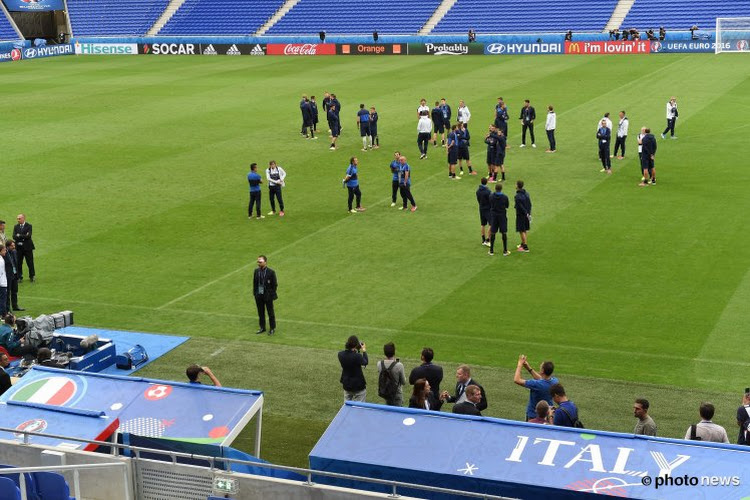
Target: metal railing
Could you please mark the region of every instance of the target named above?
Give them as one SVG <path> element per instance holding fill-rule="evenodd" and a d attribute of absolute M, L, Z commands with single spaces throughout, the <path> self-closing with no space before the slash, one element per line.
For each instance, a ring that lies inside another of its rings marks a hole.
<path fill-rule="evenodd" d="M 73 488 L 75 498 L 81 498 L 79 470 L 117 467 L 122 467 L 123 471 L 123 477 L 127 486 L 128 478 L 127 464 L 123 462 L 111 462 L 113 463 L 68 465 L 58 466 L 24 467 L 13 467 L 0 469 L 0 476 L 15 474 L 19 474 L 19 482 L 22 500 L 28 500 L 26 477 L 26 473 L 42 472 L 73 471 Z M 130 500 L 130 494 L 126 487 L 125 500 Z"/>
<path fill-rule="evenodd" d="M 103 447 L 112 447 L 112 456 L 119 456 L 118 450 L 127 450 L 132 452 L 136 461 L 143 460 L 155 461 L 157 460 L 140 458 L 142 453 L 146 453 L 165 456 L 174 464 L 178 464 L 177 459 L 182 458 L 208 462 L 210 470 L 217 470 L 225 474 L 232 474 L 231 465 L 237 464 L 296 473 L 306 477 L 306 481 L 301 483 L 308 486 L 314 486 L 313 476 L 327 477 L 377 485 L 385 486 L 391 490 L 389 498 L 399 497 L 398 488 L 445 494 L 469 498 L 477 498 L 487 500 L 517 500 L 512 498 L 482 493 L 471 492 L 411 483 L 316 470 L 267 463 L 253 462 L 244 460 L 155 449 L 128 445 L 111 442 L 94 440 L 51 434 L 32 432 L 0 427 L 0 432 L 6 432 L 23 436 L 22 443 L 28 445 L 31 436 L 35 436 L 93 444 Z M 68 469 L 81 468 L 91 468 L 126 464 L 113 463 L 109 464 L 95 464 L 84 466 L 68 466 L 40 467 L 9 469 L 0 469 L 0 473 L 8 473 L 23 472 L 27 470 L 40 471 L 49 471 L 62 468 Z M 225 464 L 226 470 L 216 467 L 217 462 Z M 54 446 L 39 445 L 50 448 Z M 80 494 L 76 494 L 76 498 L 80 498 Z M 125 500 L 130 500 L 129 495 Z M 125 474 L 127 478 L 127 468 Z"/>

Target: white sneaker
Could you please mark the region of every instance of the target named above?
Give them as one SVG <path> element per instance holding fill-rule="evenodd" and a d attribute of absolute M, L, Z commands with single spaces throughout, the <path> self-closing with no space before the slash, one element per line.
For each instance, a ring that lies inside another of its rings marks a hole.
<path fill-rule="evenodd" d="M 464 175 L 464 171 L 462 169 L 459 173 L 460 176 L 463 176 Z"/>
<path fill-rule="evenodd" d="M 532 143 L 532 148 L 536 148 L 536 145 Z"/>
<path fill-rule="evenodd" d="M 405 208 L 402 206 L 401 206 L 397 209 L 402 210 Z"/>
<path fill-rule="evenodd" d="M 357 210 L 355 209 L 351 209 L 353 210 L 349 210 L 349 212 L 355 214 L 353 213 L 357 213 Z"/>
<path fill-rule="evenodd" d="M 396 205 L 395 201 L 394 203 L 393 201 L 390 205 L 391 207 L 395 207 Z"/>
<path fill-rule="evenodd" d="M 267 215 L 271 216 L 276 214 L 274 213 L 276 212 L 272 211 L 270 213 L 269 211 Z"/>
<path fill-rule="evenodd" d="M 525 148 L 527 146 L 525 144 L 521 144 L 519 147 L 521 148 Z"/>
<path fill-rule="evenodd" d="M 666 138 L 665 134 L 661 134 L 661 138 L 664 139 Z"/>

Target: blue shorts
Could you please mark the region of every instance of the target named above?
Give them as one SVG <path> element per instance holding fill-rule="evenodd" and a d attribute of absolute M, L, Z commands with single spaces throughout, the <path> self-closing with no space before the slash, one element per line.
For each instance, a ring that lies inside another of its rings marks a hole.
<path fill-rule="evenodd" d="M 362 137 L 369 136 L 371 133 L 369 124 L 360 124 L 360 134 Z"/>
<path fill-rule="evenodd" d="M 492 234 L 499 232 L 503 233 L 507 233 L 507 216 L 503 216 L 492 214 L 491 221 L 491 226 L 490 230 Z"/>
<path fill-rule="evenodd" d="M 455 146 L 448 150 L 448 164 L 453 165 L 457 164 L 458 158 L 458 153 L 455 147 Z"/>
<path fill-rule="evenodd" d="M 483 227 L 484 226 L 488 225 L 491 217 L 491 212 L 487 209 L 480 209 L 479 211 L 480 219 L 480 223 Z"/>

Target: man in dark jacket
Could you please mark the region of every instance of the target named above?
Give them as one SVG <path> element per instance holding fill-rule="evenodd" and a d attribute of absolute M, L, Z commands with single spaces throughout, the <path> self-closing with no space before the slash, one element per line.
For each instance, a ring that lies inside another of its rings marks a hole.
<path fill-rule="evenodd" d="M 510 253 L 507 248 L 507 210 L 509 206 L 509 199 L 502 191 L 502 184 L 497 183 L 495 187 L 495 192 L 490 197 L 490 250 L 488 253 L 490 256 L 494 255 L 494 246 L 496 235 L 499 231 L 501 234 L 503 245 L 503 256 L 508 256 Z"/>
<path fill-rule="evenodd" d="M 462 365 L 457 368 L 456 377 L 457 381 L 454 395 L 452 397 L 446 390 L 440 395 L 443 401 L 457 405 L 469 400 L 469 392 L 468 387 L 473 386 L 479 390 L 479 398 L 474 403 L 478 411 L 485 410 L 488 406 L 485 392 L 482 386 L 476 380 L 471 377 L 470 367 L 466 365 Z"/>
<path fill-rule="evenodd" d="M 422 364 L 411 371 L 409 378 L 409 383 L 413 386 L 418 379 L 424 378 L 429 382 L 431 391 L 438 400 L 440 396 L 439 386 L 443 378 L 443 370 L 441 366 L 432 363 L 434 356 L 434 352 L 432 348 L 426 347 L 422 351 L 421 356 Z"/>
<path fill-rule="evenodd" d="M 516 222 L 516 231 L 520 234 L 521 242 L 517 247 L 518 252 L 529 252 L 527 241 L 527 234 L 530 229 L 532 204 L 531 203 L 530 197 L 524 188 L 524 181 L 518 180 L 515 198 Z"/>
<path fill-rule="evenodd" d="M 260 255 L 257 260 L 258 266 L 254 273 L 253 280 L 253 294 L 255 299 L 259 317 L 259 330 L 255 333 L 260 334 L 266 332 L 266 324 L 265 313 L 268 312 L 270 327 L 268 334 L 272 336 L 275 332 L 276 324 L 273 301 L 277 299 L 277 280 L 275 271 L 267 266 L 267 259 L 265 255 Z"/>
<path fill-rule="evenodd" d="M 366 345 L 358 340 L 358 336 L 352 335 L 348 339 L 345 345 L 345 349 L 338 353 L 338 358 L 342 368 L 342 372 L 340 381 L 344 390 L 344 397 L 345 401 L 357 401 L 364 402 L 366 399 L 366 381 L 361 368 L 369 363 L 366 351 Z"/>
<path fill-rule="evenodd" d="M 598 140 L 599 153 L 599 157 L 602 163 L 602 167 L 601 172 L 605 172 L 608 174 L 612 174 L 611 167 L 610 152 L 611 132 L 610 128 L 608 128 L 605 120 L 603 119 L 600 124 L 600 127 L 597 131 L 596 136 Z"/>
<path fill-rule="evenodd" d="M 33 251 L 35 248 L 32 238 L 32 225 L 26 222 L 25 214 L 19 214 L 17 218 L 18 224 L 14 225 L 13 238 L 16 243 L 18 256 L 17 260 L 18 270 L 18 280 L 23 282 L 23 270 L 22 268 L 24 258 L 28 267 L 30 281 L 35 282 L 35 273 Z"/>
<path fill-rule="evenodd" d="M 15 246 L 15 242 L 12 240 L 7 240 L 6 245 L 6 253 L 4 257 L 5 262 L 4 263 L 6 273 L 7 285 L 6 311 L 22 311 L 25 309 L 18 307 L 18 267 L 17 252 Z"/>
<path fill-rule="evenodd" d="M 481 228 L 482 245 L 489 246 L 489 236 L 486 232 L 486 227 L 490 222 L 490 201 L 491 191 L 487 186 L 488 178 L 482 178 L 479 186 L 476 192 L 476 196 L 479 208 L 479 213 Z"/>
<path fill-rule="evenodd" d="M 534 120 L 536 119 L 535 110 L 530 104 L 528 99 L 524 101 L 524 105 L 521 110 L 519 118 L 522 125 L 522 143 L 520 147 L 526 147 L 526 132 L 529 131 L 532 145 L 533 148 L 536 148 L 535 142 L 534 125 Z"/>
<path fill-rule="evenodd" d="M 654 185 L 656 182 L 654 161 L 657 148 L 656 140 L 653 134 L 652 135 L 649 127 L 644 129 L 645 134 L 641 139 L 642 152 L 641 157 L 642 180 L 639 186 Z"/>
<path fill-rule="evenodd" d="M 466 387 L 465 393 L 466 395 L 466 400 L 460 403 L 455 404 L 453 408 L 453 413 L 478 416 L 482 416 L 479 408 L 481 403 L 482 392 L 477 385 L 470 385 Z"/>

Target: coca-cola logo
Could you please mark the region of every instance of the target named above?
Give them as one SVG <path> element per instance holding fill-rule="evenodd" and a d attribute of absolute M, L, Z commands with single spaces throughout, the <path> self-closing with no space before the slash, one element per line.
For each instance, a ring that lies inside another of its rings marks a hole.
<path fill-rule="evenodd" d="M 284 55 L 317 55 L 317 44 L 287 44 L 283 50 Z"/>

